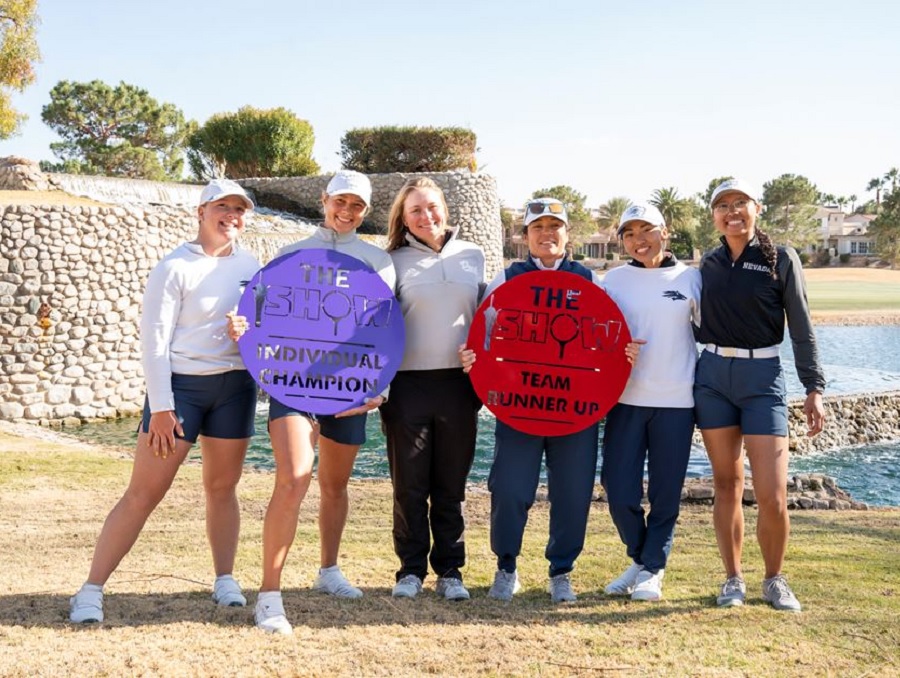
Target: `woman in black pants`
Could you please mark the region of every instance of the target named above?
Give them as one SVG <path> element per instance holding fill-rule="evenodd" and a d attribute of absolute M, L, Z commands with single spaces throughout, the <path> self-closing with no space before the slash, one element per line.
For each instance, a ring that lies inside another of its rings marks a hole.
<path fill-rule="evenodd" d="M 394 549 L 401 563 L 392 596 L 414 598 L 421 590 L 429 564 L 437 575 L 436 592 L 449 600 L 466 600 L 470 596 L 462 581 L 461 569 L 465 563 L 464 522 L 462 511 L 466 482 L 474 456 L 478 411 L 481 405 L 460 365 L 459 348 L 465 343 L 484 276 L 484 254 L 477 245 L 457 239 L 458 228 L 448 226 L 448 209 L 442 191 L 430 178 L 408 180 L 397 196 L 389 213 L 389 250 L 397 275 L 397 295 L 403 311 L 406 330 L 406 343 L 403 361 L 391 385 L 390 398 L 381 408 L 394 496 L 393 523 Z"/>

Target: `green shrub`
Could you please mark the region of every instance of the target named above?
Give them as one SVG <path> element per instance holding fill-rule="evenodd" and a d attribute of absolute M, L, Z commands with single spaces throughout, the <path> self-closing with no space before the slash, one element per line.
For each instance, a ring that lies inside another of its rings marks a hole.
<path fill-rule="evenodd" d="M 844 253 L 839 255 L 839 260 L 841 264 L 846 264 L 850 262 L 851 256 L 849 253 Z"/>
<path fill-rule="evenodd" d="M 799 252 L 798 255 L 800 261 L 803 266 L 807 265 L 810 259 L 809 254 L 805 252 Z"/>
<path fill-rule="evenodd" d="M 816 264 L 819 266 L 828 266 L 831 260 L 831 256 L 827 250 L 822 250 L 817 253 L 816 258 Z"/>
<path fill-rule="evenodd" d="M 585 255 L 583 253 L 577 252 L 572 256 L 573 260 L 577 261 L 581 261 L 585 259 Z"/>
<path fill-rule="evenodd" d="M 387 126 L 374 128 L 361 128 L 350 130 L 341 138 L 341 154 L 343 167 L 365 173 L 421 172 L 442 172 L 475 167 L 476 133 L 464 128 L 404 127 Z"/>
<path fill-rule="evenodd" d="M 216 114 L 189 137 L 187 155 L 190 168 L 195 177 L 201 180 L 224 176 L 234 179 L 253 177 L 285 177 L 314 175 L 319 173 L 319 165 L 311 158 L 314 141 L 313 126 L 285 108 L 263 110 L 246 106 L 233 113 Z"/>

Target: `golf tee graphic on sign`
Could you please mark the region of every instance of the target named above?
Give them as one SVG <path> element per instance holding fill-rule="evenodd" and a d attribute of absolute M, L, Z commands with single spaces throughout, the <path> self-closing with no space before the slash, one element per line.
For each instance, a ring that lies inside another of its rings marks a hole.
<path fill-rule="evenodd" d="M 270 262 L 249 281 L 238 305 L 238 313 L 248 319 L 249 328 L 239 341 L 239 350 L 247 368 L 262 389 L 286 405 L 315 414 L 335 414 L 363 404 L 365 400 L 381 394 L 394 376 L 403 358 L 405 332 L 401 308 L 392 291 L 379 275 L 360 260 L 332 250 L 308 249 L 287 254 Z"/>
<path fill-rule="evenodd" d="M 477 358 L 469 375 L 478 396 L 497 418 L 517 430 L 534 435 L 563 435 L 580 431 L 602 418 L 619 400 L 631 372 L 624 349 L 631 339 L 623 314 L 606 293 L 590 281 L 571 273 L 551 271 L 537 271 L 516 276 L 502 284 L 482 302 L 474 317 L 466 346 L 475 351 Z"/>

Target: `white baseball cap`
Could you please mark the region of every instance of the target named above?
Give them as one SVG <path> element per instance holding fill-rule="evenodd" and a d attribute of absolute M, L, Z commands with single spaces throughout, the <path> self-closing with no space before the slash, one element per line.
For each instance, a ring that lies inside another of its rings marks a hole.
<path fill-rule="evenodd" d="M 341 170 L 336 172 L 329 182 L 325 190 L 326 194 L 330 196 L 344 194 L 353 194 L 358 196 L 365 202 L 366 206 L 370 206 L 372 189 L 370 181 L 366 175 L 352 170 Z"/>
<path fill-rule="evenodd" d="M 654 226 L 662 228 L 666 226 L 664 217 L 660 212 L 657 207 L 649 203 L 637 203 L 629 206 L 622 215 L 617 231 L 617 237 L 621 236 L 627 224 L 633 221 L 643 221 L 649 223 Z"/>
<path fill-rule="evenodd" d="M 247 209 L 254 210 L 254 204 L 243 187 L 231 180 L 225 179 L 216 179 L 209 182 L 206 187 L 202 191 L 199 204 L 201 205 L 230 196 L 238 196 L 243 200 Z"/>
<path fill-rule="evenodd" d="M 755 186 L 744 180 L 736 178 L 732 178 L 721 183 L 715 188 L 711 196 L 709 206 L 713 207 L 718 197 L 723 194 L 729 192 L 737 192 L 742 194 L 751 200 L 758 201 L 759 194 Z"/>
<path fill-rule="evenodd" d="M 561 201 L 551 198 L 537 198 L 528 201 L 525 206 L 524 223 L 526 229 L 530 223 L 544 216 L 550 216 L 559 220 L 568 225 L 567 213 L 564 205 Z"/>

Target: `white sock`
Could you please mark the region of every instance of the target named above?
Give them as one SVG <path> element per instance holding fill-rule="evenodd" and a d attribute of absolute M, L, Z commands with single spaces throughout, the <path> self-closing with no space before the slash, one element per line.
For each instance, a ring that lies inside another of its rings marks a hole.
<path fill-rule="evenodd" d="M 260 591 L 257 599 L 259 603 L 268 601 L 281 600 L 282 595 L 280 590 L 276 591 Z"/>

